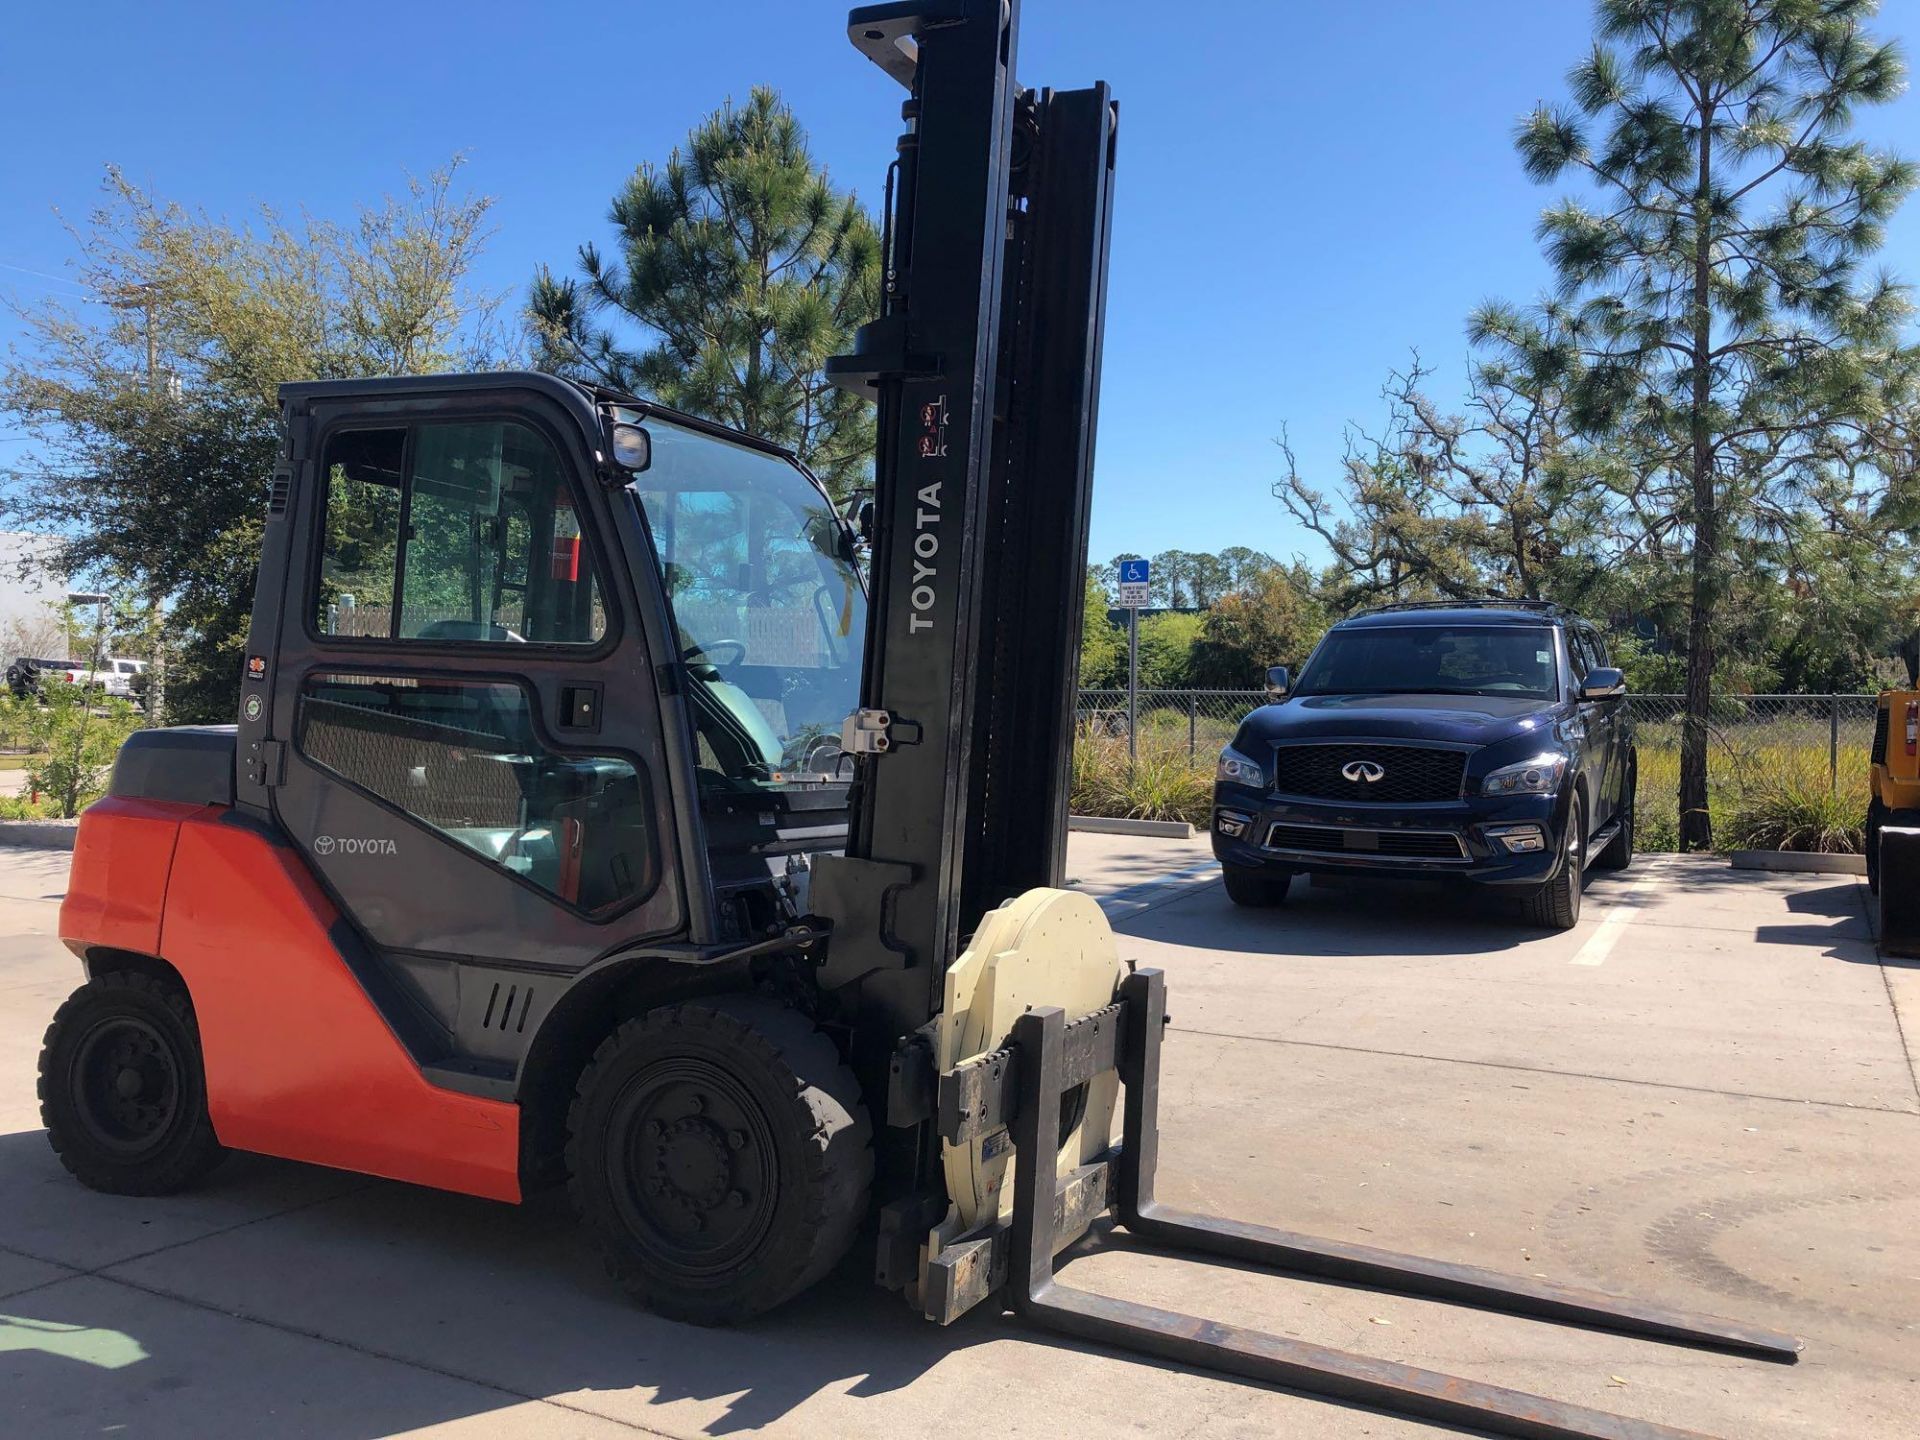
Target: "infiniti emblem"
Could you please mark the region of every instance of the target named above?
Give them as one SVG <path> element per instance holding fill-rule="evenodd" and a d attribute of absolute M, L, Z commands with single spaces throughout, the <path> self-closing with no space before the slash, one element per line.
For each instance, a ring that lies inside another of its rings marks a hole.
<path fill-rule="evenodd" d="M 1341 770 L 1343 777 L 1351 782 L 1371 784 L 1380 781 L 1385 773 L 1383 766 L 1369 760 L 1355 760 L 1347 763 Z"/>

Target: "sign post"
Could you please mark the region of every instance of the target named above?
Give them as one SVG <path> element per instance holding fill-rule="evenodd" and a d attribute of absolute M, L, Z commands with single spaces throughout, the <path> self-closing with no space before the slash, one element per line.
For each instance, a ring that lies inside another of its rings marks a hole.
<path fill-rule="evenodd" d="M 1150 585 L 1150 561 L 1143 559 L 1128 559 L 1118 562 L 1119 604 L 1128 611 L 1128 740 L 1130 765 L 1137 760 L 1138 623 L 1138 611 L 1147 605 Z"/>

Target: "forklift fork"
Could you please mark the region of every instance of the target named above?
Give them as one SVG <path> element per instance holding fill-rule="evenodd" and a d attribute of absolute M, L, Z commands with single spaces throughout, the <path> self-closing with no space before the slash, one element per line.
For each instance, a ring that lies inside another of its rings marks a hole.
<path fill-rule="evenodd" d="M 1011 1045 L 942 1073 L 939 1092 L 941 1130 L 951 1140 L 974 1138 L 1008 1125 L 1016 1157 L 1012 1217 L 982 1235 L 956 1240 L 931 1260 L 925 1294 L 930 1317 L 948 1321 L 1006 1281 L 1014 1310 L 1046 1328 L 1120 1348 L 1386 1411 L 1526 1440 L 1674 1440 L 1694 1433 L 1084 1291 L 1060 1282 L 1053 1273 L 1055 1255 L 1080 1237 L 1109 1202 L 1120 1225 L 1145 1242 L 1294 1274 L 1791 1363 L 1802 1344 L 1787 1334 L 1520 1277 L 1184 1212 L 1156 1201 L 1157 1104 L 1166 989 L 1161 971 L 1142 968 L 1123 983 L 1121 1002 L 1070 1023 L 1058 1008 L 1033 1009 L 1016 1021 Z M 1059 1177 L 1044 1161 L 1054 1153 L 1063 1097 L 1106 1069 L 1118 1069 L 1125 1091 L 1122 1144 L 1100 1160 Z"/>

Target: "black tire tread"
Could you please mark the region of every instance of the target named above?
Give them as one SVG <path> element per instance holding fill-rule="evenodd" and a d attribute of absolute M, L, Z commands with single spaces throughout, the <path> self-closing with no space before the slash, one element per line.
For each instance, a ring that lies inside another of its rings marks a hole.
<path fill-rule="evenodd" d="M 864 1219 L 873 1170 L 872 1125 L 857 1081 L 830 1040 L 794 1009 L 756 996 L 719 996 L 665 1006 L 622 1022 L 598 1047 L 579 1078 L 568 1114 L 566 1156 L 569 1197 L 609 1274 L 636 1301 L 656 1313 L 704 1324 L 733 1324 L 775 1308 L 823 1278 L 846 1253 Z M 659 1283 L 594 1219 L 580 1147 L 588 1100 L 604 1075 L 631 1049 L 684 1025 L 723 1030 L 729 1042 L 790 1073 L 796 1082 L 785 1122 L 805 1138 L 806 1173 L 800 1178 L 806 1213 L 766 1248 L 768 1264 L 734 1291 L 719 1295 L 681 1293 Z"/>
<path fill-rule="evenodd" d="M 1565 871 L 1559 876 L 1526 896 L 1525 911 L 1528 922 L 1539 927 L 1557 930 L 1571 929 L 1577 922 L 1577 915 L 1574 910 L 1567 875 Z"/>
<path fill-rule="evenodd" d="M 1252 908 L 1274 908 L 1284 905 L 1293 877 L 1291 873 L 1284 874 L 1222 863 L 1222 874 L 1226 892 L 1231 902 L 1237 906 Z"/>
<path fill-rule="evenodd" d="M 44 1035 L 39 1059 L 36 1092 L 49 1142 L 64 1168 L 89 1188 L 107 1193 L 134 1196 L 162 1196 L 190 1187 L 217 1167 L 227 1153 L 215 1134 L 208 1111 L 197 1020 L 188 993 L 179 985 L 139 971 L 113 971 L 98 975 L 74 991 L 57 1010 Z M 93 1004 L 116 991 L 129 992 L 168 1011 L 184 1029 L 192 1051 L 186 1058 L 196 1072 L 191 1123 L 185 1137 L 151 1163 L 126 1164 L 93 1157 L 64 1132 L 64 1078 L 51 1063 L 64 1031 L 76 1023 Z"/>
<path fill-rule="evenodd" d="M 1543 928 L 1559 931 L 1569 930 L 1577 924 L 1580 912 L 1580 891 L 1584 886 L 1584 869 L 1567 863 L 1563 842 L 1562 863 L 1554 878 L 1527 894 L 1522 902 L 1527 923 Z M 1576 795 L 1569 808 L 1566 825 L 1584 825 L 1584 807 Z M 1584 860 L 1584 843 L 1581 852 Z"/>
<path fill-rule="evenodd" d="M 1620 828 L 1606 846 L 1593 859 L 1593 867 L 1614 872 L 1622 872 L 1630 869 L 1635 857 L 1634 844 L 1634 817 L 1630 808 L 1622 817 Z"/>

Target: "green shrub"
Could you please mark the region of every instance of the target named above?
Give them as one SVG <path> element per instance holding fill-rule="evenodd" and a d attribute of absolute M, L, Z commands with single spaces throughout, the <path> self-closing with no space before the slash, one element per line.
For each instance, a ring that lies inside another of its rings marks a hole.
<path fill-rule="evenodd" d="M 1727 816 L 1717 824 L 1716 839 L 1724 849 L 1761 849 L 1856 854 L 1863 852 L 1866 798 L 1847 789 L 1832 790 L 1824 773 L 1815 780 L 1790 773 L 1746 788 L 1730 805 Z"/>
<path fill-rule="evenodd" d="M 23 700 L 13 695 L 10 688 L 0 686 L 0 752 L 19 751 L 29 747 L 30 714 L 36 707 L 31 699 Z M 0 662 L 6 657 L 0 656 Z"/>
<path fill-rule="evenodd" d="M 28 793 L 11 796 L 0 796 L 0 820 L 34 820 L 50 818 L 51 812 L 45 801 L 35 801 Z"/>
<path fill-rule="evenodd" d="M 42 796 L 51 814 L 65 819 L 75 816 L 105 790 L 110 768 L 124 738 L 140 725 L 140 717 L 126 700 L 55 683 L 45 687 L 44 703 L 34 708 L 29 718 L 28 742 L 33 754 L 28 765 L 28 791 Z"/>
<path fill-rule="evenodd" d="M 1074 748 L 1070 807 L 1075 814 L 1144 819 L 1183 820 L 1203 828 L 1209 823 L 1214 766 L 1213 757 L 1189 757 L 1185 744 L 1171 744 L 1143 734 L 1136 761 L 1130 764 L 1125 740 L 1081 733 Z"/>

